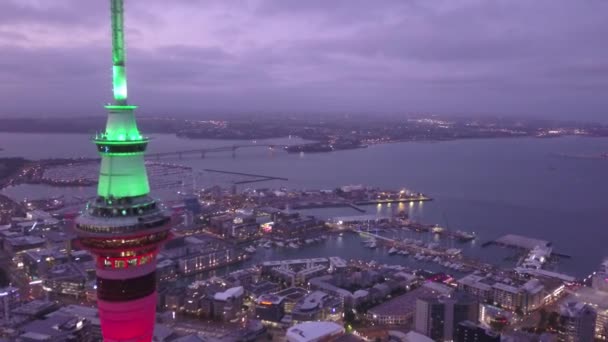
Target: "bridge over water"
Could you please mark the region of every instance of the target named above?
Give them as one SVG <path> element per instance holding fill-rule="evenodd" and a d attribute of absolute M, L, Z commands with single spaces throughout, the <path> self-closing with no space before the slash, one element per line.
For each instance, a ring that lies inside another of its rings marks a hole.
<path fill-rule="evenodd" d="M 165 157 L 171 157 L 176 156 L 180 158 L 184 156 L 191 155 L 200 155 L 202 159 L 208 153 L 232 152 L 233 157 L 236 156 L 236 151 L 240 149 L 260 148 L 264 148 L 272 150 L 279 148 L 283 149 L 287 146 L 283 145 L 269 144 L 236 144 L 238 145 L 223 146 L 219 147 L 205 148 L 193 149 L 167 152 L 149 153 L 145 154 L 147 158 L 152 158 L 159 159 Z"/>

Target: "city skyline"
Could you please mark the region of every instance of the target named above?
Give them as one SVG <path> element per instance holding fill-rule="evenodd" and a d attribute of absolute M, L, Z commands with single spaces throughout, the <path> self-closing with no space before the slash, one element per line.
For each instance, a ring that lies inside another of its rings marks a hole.
<path fill-rule="evenodd" d="M 608 145 L 608 123 L 591 123 L 604 111 L 608 49 L 600 41 L 608 31 L 602 14 L 608 2 L 440 0 L 433 1 L 293 0 L 117 0 L 79 1 L 7 0 L 0 5 L 0 45 L 8 52 L 0 57 L 0 101 L 6 114 L 0 114 L 0 342 L 234 342 L 238 341 L 335 342 L 431 342 L 562 341 L 585 342 L 608 340 L 608 261 L 605 204 Z M 38 108 L 49 109 L 38 116 L 9 116 Z M 105 126 L 95 115 L 102 106 L 106 112 Z"/>
<path fill-rule="evenodd" d="M 581 3 L 546 1 L 535 2 L 425 1 L 340 2 L 336 4 L 263 1 L 238 2 L 212 1 L 174 1 L 170 8 L 159 1 L 126 1 L 134 16 L 126 31 L 133 37 L 128 58 L 134 62 L 128 76 L 135 87 L 131 95 L 145 113 L 178 115 L 214 112 L 271 112 L 325 113 L 364 112 L 527 115 L 599 119 L 607 103 L 602 95 L 608 87 L 605 81 L 608 50 L 602 42 L 608 30 L 604 17 L 608 4 L 597 0 Z M 6 52 L 0 57 L 3 111 L 0 116 L 78 114 L 102 114 L 96 104 L 107 102 L 109 74 L 103 69 L 110 57 L 101 47 L 107 43 L 107 3 L 88 3 L 85 7 L 72 0 L 49 2 L 38 1 L 9 1 L 1 4 L 0 44 Z"/>

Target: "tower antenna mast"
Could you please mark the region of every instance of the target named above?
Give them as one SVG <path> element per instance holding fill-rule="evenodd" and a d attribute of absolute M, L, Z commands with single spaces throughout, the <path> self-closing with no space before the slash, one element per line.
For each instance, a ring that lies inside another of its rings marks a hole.
<path fill-rule="evenodd" d="M 117 105 L 127 105 L 127 81 L 125 59 L 124 26 L 124 5 L 123 0 L 111 0 L 112 42 L 113 76 L 113 93 L 114 103 Z"/>

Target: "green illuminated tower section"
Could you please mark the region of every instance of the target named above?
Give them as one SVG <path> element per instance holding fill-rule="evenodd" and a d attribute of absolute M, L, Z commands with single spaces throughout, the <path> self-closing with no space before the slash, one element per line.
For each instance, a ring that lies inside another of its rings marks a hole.
<path fill-rule="evenodd" d="M 150 189 L 143 156 L 149 140 L 139 133 L 134 114 L 136 107 L 128 104 L 123 21 L 123 0 L 110 0 L 112 20 L 113 104 L 106 106 L 108 117 L 105 130 L 95 136 L 94 142 L 101 157 L 101 164 L 96 198 L 90 201 L 75 223 L 78 244 L 96 256 L 97 303 L 104 342 L 151 342 L 154 330 L 156 299 L 156 257 L 163 242 L 170 238 L 171 220 L 170 214 L 149 194 Z"/>
<path fill-rule="evenodd" d="M 127 104 L 127 82 L 125 60 L 124 31 L 124 10 L 122 1 L 111 0 L 112 26 L 113 91 L 114 104 L 106 106 L 109 115 L 105 131 L 94 139 L 102 158 L 102 162 L 98 186 L 98 196 L 129 197 L 145 195 L 149 192 L 148 180 L 143 159 L 148 140 L 140 134 L 135 120 L 134 111 L 137 107 Z"/>

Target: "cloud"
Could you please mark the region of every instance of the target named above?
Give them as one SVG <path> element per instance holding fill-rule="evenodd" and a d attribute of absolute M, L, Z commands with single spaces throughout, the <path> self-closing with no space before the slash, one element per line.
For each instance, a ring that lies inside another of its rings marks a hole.
<path fill-rule="evenodd" d="M 608 1 L 520 0 L 380 0 L 376 1 L 356 0 L 171 0 L 126 0 L 126 12 L 129 85 L 131 98 L 151 112 L 193 113 L 215 111 L 256 112 L 272 111 L 295 112 L 331 112 L 342 111 L 407 113 L 412 112 L 574 115 L 600 116 L 607 106 L 608 45 L 603 42 L 608 34 Z M 109 98 L 109 7 L 107 1 L 55 0 L 8 0 L 0 3 L 0 48 L 8 53 L 0 54 L 0 98 L 6 113 L 47 111 L 63 113 L 95 111 L 101 100 Z M 39 101 L 25 101 L 33 97 Z"/>

